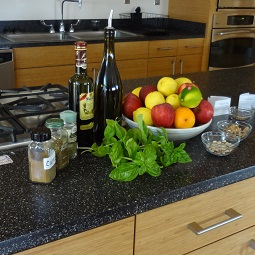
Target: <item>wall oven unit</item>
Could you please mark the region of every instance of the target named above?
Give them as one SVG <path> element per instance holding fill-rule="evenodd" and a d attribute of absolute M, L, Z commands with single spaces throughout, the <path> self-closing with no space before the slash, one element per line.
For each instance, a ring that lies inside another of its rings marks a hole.
<path fill-rule="evenodd" d="M 253 0 L 218 0 L 218 12 L 219 10 L 230 9 L 248 9 L 255 8 L 255 1 Z"/>
<path fill-rule="evenodd" d="M 242 9 L 235 10 L 231 10 L 227 9 L 227 10 L 217 12 L 213 18 L 213 26 L 212 31 L 210 48 L 209 65 L 209 70 L 214 70 L 228 68 L 232 68 L 248 66 L 255 65 L 255 10 L 240 10 Z M 232 4 L 235 2 L 250 2 L 255 4 L 255 1 L 247 1 L 223 0 L 221 1 L 219 0 L 219 5 L 222 2 L 231 2 Z"/>

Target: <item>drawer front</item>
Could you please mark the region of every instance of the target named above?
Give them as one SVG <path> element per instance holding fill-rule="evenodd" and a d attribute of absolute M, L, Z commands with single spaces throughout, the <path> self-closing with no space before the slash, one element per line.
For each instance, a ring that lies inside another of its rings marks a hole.
<path fill-rule="evenodd" d="M 134 216 L 126 219 L 122 220 L 100 227 L 78 234 L 59 240 L 22 252 L 15 254 L 20 255 L 87 255 L 133 255 L 134 222 Z"/>
<path fill-rule="evenodd" d="M 135 254 L 140 255 L 144 254 L 148 255 L 163 254 L 174 254 L 178 255 L 189 252 L 193 250 L 216 241 L 220 239 L 249 227 L 255 225 L 255 198 L 254 194 L 255 190 L 255 177 L 247 180 L 196 196 L 159 208 L 137 215 L 136 229 Z M 230 218 L 224 213 L 228 208 L 232 208 L 242 215 L 242 218 L 214 229 L 203 234 L 197 235 L 188 228 L 189 223 L 195 222 L 205 228 Z"/>
<path fill-rule="evenodd" d="M 75 57 L 74 46 L 69 45 L 67 46 L 50 46 L 36 47 L 22 48 L 18 48 L 14 49 L 14 57 L 15 69 L 25 68 L 44 67 L 63 65 L 74 65 L 75 63 Z"/>
<path fill-rule="evenodd" d="M 177 40 L 161 40 L 157 41 L 150 41 L 149 44 L 149 58 L 158 57 L 176 56 L 177 50 Z"/>
<path fill-rule="evenodd" d="M 148 77 L 169 76 L 174 75 L 175 71 L 175 69 L 176 57 L 165 57 L 163 58 L 152 58 L 148 60 Z"/>
<path fill-rule="evenodd" d="M 143 59 L 148 58 L 148 41 L 144 41 L 140 42 L 119 42 L 115 43 L 115 51 L 116 59 L 119 60 L 139 59 Z"/>
<path fill-rule="evenodd" d="M 255 253 L 255 227 L 253 227 L 246 230 L 239 232 L 239 233 L 223 239 L 219 241 L 202 248 L 190 253 L 187 254 L 191 255 L 215 255 L 221 253 L 219 254 L 230 255 L 254 255 Z"/>
<path fill-rule="evenodd" d="M 204 39 L 202 38 L 193 38 L 191 39 L 179 39 L 178 42 L 178 48 L 177 55 L 181 55 L 198 54 L 202 54 L 203 50 Z"/>
<path fill-rule="evenodd" d="M 60 84 L 66 86 L 68 85 L 68 81 L 71 76 L 74 75 L 75 71 L 74 65 L 69 65 L 69 66 L 47 67 L 36 68 L 26 69 L 21 69 L 15 70 L 16 87 L 31 86 L 41 86 L 44 84 L 50 83 L 55 84 Z"/>

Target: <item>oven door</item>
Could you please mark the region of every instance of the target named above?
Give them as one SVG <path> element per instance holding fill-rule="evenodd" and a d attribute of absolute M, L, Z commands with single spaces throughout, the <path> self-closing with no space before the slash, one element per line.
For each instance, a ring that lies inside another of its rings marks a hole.
<path fill-rule="evenodd" d="M 240 67 L 254 65 L 255 63 L 255 28 L 233 28 L 229 29 L 212 29 L 212 37 L 210 49 L 209 66 L 209 70 Z"/>

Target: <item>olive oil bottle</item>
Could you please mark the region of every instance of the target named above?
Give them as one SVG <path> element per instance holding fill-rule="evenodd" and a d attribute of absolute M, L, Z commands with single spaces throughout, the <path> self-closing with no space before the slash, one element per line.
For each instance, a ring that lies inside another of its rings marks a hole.
<path fill-rule="evenodd" d="M 94 115 L 94 89 L 93 80 L 87 73 L 87 59 L 86 55 L 87 43 L 83 41 L 75 42 L 75 57 L 76 55 L 75 73 L 69 80 L 69 109 L 77 113 L 77 134 L 78 148 L 87 147 L 93 145 L 93 137 Z"/>

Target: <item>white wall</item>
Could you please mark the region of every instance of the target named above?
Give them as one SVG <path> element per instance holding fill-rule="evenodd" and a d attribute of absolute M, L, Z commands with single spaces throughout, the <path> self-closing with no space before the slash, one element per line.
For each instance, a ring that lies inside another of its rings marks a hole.
<path fill-rule="evenodd" d="M 160 14 L 168 14 L 168 0 L 161 0 L 160 5 L 154 6 L 154 0 L 130 0 L 130 4 L 124 4 L 124 0 L 83 0 L 83 4 L 81 8 L 79 8 L 77 3 L 72 3 L 64 2 L 64 19 L 107 19 L 110 11 L 112 8 L 114 12 L 113 18 L 119 18 L 119 13 L 128 13 L 133 12 L 137 6 L 141 7 L 142 12 L 146 12 Z M 57 19 L 61 19 L 61 6 L 62 0 L 0 0 L 0 21 L 15 20 L 38 20 L 43 19 L 48 20 Z"/>

